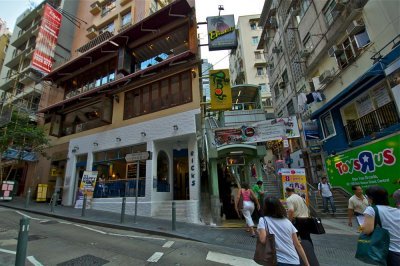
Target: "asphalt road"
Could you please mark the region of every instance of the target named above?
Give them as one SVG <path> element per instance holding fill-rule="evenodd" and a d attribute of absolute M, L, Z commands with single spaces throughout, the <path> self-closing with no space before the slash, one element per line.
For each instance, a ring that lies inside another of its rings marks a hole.
<path fill-rule="evenodd" d="M 257 265 L 251 260 L 253 252 L 173 238 L 167 237 L 86 225 L 68 222 L 58 219 L 6 209 L 0 207 L 0 266 L 14 265 L 19 226 L 19 222 L 23 215 L 30 215 L 30 227 L 26 265 L 58 265 L 62 266 L 79 265 L 116 265 L 120 266 L 127 265 L 147 265 L 151 264 L 166 265 Z"/>

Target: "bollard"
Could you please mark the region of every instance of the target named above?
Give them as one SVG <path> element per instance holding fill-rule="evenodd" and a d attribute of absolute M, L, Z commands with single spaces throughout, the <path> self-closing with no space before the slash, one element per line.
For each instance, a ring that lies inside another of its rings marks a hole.
<path fill-rule="evenodd" d="M 51 212 L 54 212 L 54 209 L 56 202 L 57 193 L 55 191 L 52 196 L 51 203 Z"/>
<path fill-rule="evenodd" d="M 29 187 L 28 189 L 25 202 L 25 208 L 28 208 L 29 207 L 29 203 L 31 195 L 31 190 Z"/>
<path fill-rule="evenodd" d="M 19 229 L 17 248 L 16 255 L 15 266 L 24 266 L 25 264 L 27 249 L 28 240 L 29 232 L 29 219 L 30 218 L 24 217 L 20 219 L 20 231 Z"/>
<path fill-rule="evenodd" d="M 126 198 L 127 197 L 123 197 L 122 202 L 121 212 L 120 223 L 124 223 L 125 214 Z"/>
<path fill-rule="evenodd" d="M 84 217 L 85 217 L 86 208 L 87 196 L 88 195 L 84 194 L 82 207 L 82 211 L 81 216 Z"/>
<path fill-rule="evenodd" d="M 172 231 L 175 231 L 176 229 L 176 203 L 174 200 L 172 203 Z"/>

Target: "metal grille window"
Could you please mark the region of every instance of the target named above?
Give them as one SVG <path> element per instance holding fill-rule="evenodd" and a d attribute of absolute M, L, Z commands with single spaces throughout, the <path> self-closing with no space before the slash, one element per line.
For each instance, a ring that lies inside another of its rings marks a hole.
<path fill-rule="evenodd" d="M 330 0 L 326 6 L 323 11 L 327 25 L 329 26 L 333 24 L 333 23 L 339 15 L 340 13 L 339 11 L 335 11 L 336 1 L 337 0 Z"/>

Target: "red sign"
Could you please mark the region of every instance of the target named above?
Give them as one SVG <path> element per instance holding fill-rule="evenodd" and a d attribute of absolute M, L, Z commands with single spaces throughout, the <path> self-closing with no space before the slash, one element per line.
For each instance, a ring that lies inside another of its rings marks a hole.
<path fill-rule="evenodd" d="M 55 49 L 60 28 L 61 24 L 62 15 L 56 10 L 49 5 L 47 3 L 44 8 L 44 12 L 38 35 L 36 42 L 35 50 L 33 54 L 31 65 L 36 69 L 47 74 L 50 72 L 52 67 Z"/>

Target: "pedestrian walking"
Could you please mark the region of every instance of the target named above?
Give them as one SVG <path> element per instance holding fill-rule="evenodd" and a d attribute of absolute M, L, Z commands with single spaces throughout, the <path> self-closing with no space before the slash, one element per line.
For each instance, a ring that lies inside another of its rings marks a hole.
<path fill-rule="evenodd" d="M 353 215 L 356 216 L 356 219 L 359 226 L 363 224 L 364 220 L 364 216 L 363 214 L 365 210 L 368 206 L 369 204 L 367 198 L 363 195 L 363 191 L 360 185 L 352 185 L 352 190 L 354 194 L 349 200 L 348 205 L 348 224 L 351 228 L 353 225 Z"/>
<path fill-rule="evenodd" d="M 300 265 L 300 261 L 299 254 L 305 266 L 310 265 L 303 249 L 297 237 L 297 231 L 291 222 L 287 219 L 287 215 L 285 210 L 279 199 L 272 197 L 266 197 L 263 203 L 263 217 L 260 218 L 258 225 L 259 241 L 265 245 L 267 232 L 275 237 L 275 243 L 278 266 Z"/>
<path fill-rule="evenodd" d="M 309 211 L 304 199 L 300 196 L 294 193 L 294 188 L 288 186 L 286 189 L 287 196 L 288 196 L 286 200 L 288 212 L 288 217 L 290 221 L 292 221 L 298 232 L 299 237 L 303 240 L 309 240 L 312 244 L 312 240 L 310 234 L 308 223 Z"/>
<path fill-rule="evenodd" d="M 256 196 L 260 205 L 263 201 L 263 200 L 265 193 L 263 186 L 263 182 L 262 180 L 258 180 L 256 184 L 253 185 L 252 190 Z M 262 211 L 261 207 L 260 209 L 255 208 L 254 212 L 253 213 L 253 217 L 255 221 L 258 221 L 261 216 Z"/>
<path fill-rule="evenodd" d="M 247 227 L 246 231 L 250 232 L 252 237 L 256 237 L 255 233 L 254 228 L 253 229 L 254 223 L 252 217 L 251 217 L 253 212 L 255 208 L 260 209 L 260 206 L 257 198 L 253 191 L 250 189 L 248 184 L 244 182 L 238 192 L 238 200 L 241 196 L 243 200 L 243 207 L 242 212 L 246 222 Z M 239 208 L 236 204 L 236 210 L 239 211 Z"/>
<path fill-rule="evenodd" d="M 336 209 L 332 192 L 331 190 L 332 188 L 331 184 L 328 182 L 326 177 L 322 177 L 321 181 L 318 185 L 318 190 L 319 194 L 322 198 L 323 206 L 323 212 L 325 213 L 329 213 L 328 202 L 329 202 L 332 211 L 332 215 L 335 215 Z"/>
<path fill-rule="evenodd" d="M 381 219 L 382 228 L 388 230 L 390 236 L 389 253 L 387 259 L 387 266 L 400 266 L 400 209 L 391 207 L 389 205 L 388 194 L 387 190 L 379 186 L 372 186 L 366 189 L 366 193 L 369 203 L 376 206 L 379 213 L 380 221 Z M 362 228 L 362 233 L 369 234 L 373 232 L 375 225 L 375 212 L 372 207 L 368 206 L 364 212 L 365 219 Z"/>

